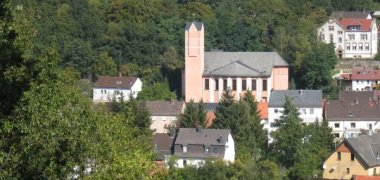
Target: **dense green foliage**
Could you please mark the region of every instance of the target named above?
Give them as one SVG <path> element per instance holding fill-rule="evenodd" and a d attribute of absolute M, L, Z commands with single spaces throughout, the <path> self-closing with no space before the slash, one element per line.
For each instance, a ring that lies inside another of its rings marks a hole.
<path fill-rule="evenodd" d="M 194 102 L 192 99 L 190 102 L 186 104 L 186 107 L 183 114 L 182 112 L 178 118 L 177 123 L 177 125 L 181 128 L 193 128 L 197 126 L 207 127 L 207 125 L 206 112 L 202 101 L 198 103 L 194 103 Z"/>
<path fill-rule="evenodd" d="M 114 113 L 109 113 L 101 106 L 94 106 L 88 99 L 88 84 L 75 82 L 79 77 L 93 80 L 102 75 L 114 75 L 137 76 L 143 78 L 145 86 L 139 97 L 143 100 L 175 99 L 173 92 L 181 92 L 181 71 L 183 67 L 184 41 L 184 22 L 197 20 L 206 23 L 206 50 L 220 49 L 227 51 L 278 51 L 290 65 L 292 88 L 321 89 L 326 93 L 334 92 L 330 74 L 337 61 L 332 46 L 318 42 L 314 31 L 334 10 L 376 10 L 379 6 L 379 0 L 363 0 L 359 1 L 343 0 L 243 0 L 238 1 L 222 0 L 217 1 L 181 0 L 153 0 L 149 1 L 129 0 L 71 0 L 63 1 L 5 0 L 0 3 L 0 179 L 64 179 L 72 177 L 102 179 L 143 179 L 152 178 L 149 174 L 154 167 L 150 150 L 151 134 L 149 113 L 141 108 L 135 100 L 113 104 Z M 309 125 L 302 125 L 294 106 L 288 101 L 285 107 L 285 113 L 279 122 L 279 130 L 273 134 L 273 143 L 268 149 L 265 142 L 266 136 L 259 121 L 257 105 L 250 94 L 239 101 L 234 101 L 230 92 L 226 91 L 216 113 L 215 128 L 230 128 L 237 143 L 237 163 L 226 165 L 221 162 L 208 162 L 201 168 L 170 169 L 157 176 L 163 179 L 251 179 L 309 179 L 320 172 L 321 163 L 331 150 L 332 135 L 326 121 Z M 188 115 L 194 112 L 200 114 L 197 121 L 203 122 L 203 110 L 199 106 L 197 110 L 189 110 Z M 89 167 L 92 171 L 84 172 Z"/>
<path fill-rule="evenodd" d="M 304 78 L 295 78 L 298 88 L 312 88 L 321 86 L 325 92 L 331 92 L 329 74 L 330 68 L 320 73 L 323 79 L 318 79 L 310 66 L 322 61 L 322 67 L 331 67 L 335 62 L 327 59 L 330 55 L 319 56 L 319 52 L 331 49 L 321 54 L 332 52 L 332 46 L 317 43 L 315 29 L 326 20 L 328 15 L 335 10 L 375 10 L 378 4 L 372 0 L 355 1 L 341 0 L 306 1 L 302 0 L 251 0 L 231 1 L 227 0 L 211 1 L 185 0 L 187 1 L 165 0 L 142 1 L 128 0 L 106 1 L 98 0 L 71 0 L 63 2 L 57 1 L 13 0 L 12 4 L 18 12 L 18 16 L 22 16 L 36 28 L 30 41 L 36 49 L 29 55 L 35 57 L 54 45 L 58 50 L 61 67 L 73 67 L 80 73 L 81 77 L 90 78 L 101 75 L 115 75 L 118 71 L 124 75 L 142 77 L 147 84 L 152 84 L 156 82 L 169 82 L 171 91 L 181 92 L 180 71 L 183 66 L 184 36 L 184 24 L 188 21 L 198 20 L 205 23 L 206 31 L 205 45 L 207 50 L 220 49 L 227 51 L 278 51 L 291 66 L 291 76 L 296 77 L 308 76 Z M 10 55 L 18 55 L 17 52 L 7 55 L 9 60 Z M 314 59 L 310 64 L 309 58 Z"/>
<path fill-rule="evenodd" d="M 243 159 L 248 159 L 254 157 L 252 156 L 260 157 L 260 150 L 263 150 L 266 145 L 266 134 L 263 129 L 263 126 L 260 122 L 260 118 L 259 114 L 257 107 L 257 102 L 255 102 L 254 97 L 248 90 L 244 98 L 239 101 L 234 101 L 232 93 L 230 90 L 226 90 L 222 95 L 222 97 L 218 107 L 216 108 L 215 113 L 216 118 L 211 126 L 214 128 L 218 128 L 231 129 L 231 132 L 234 136 L 235 141 L 237 145 L 237 154 L 238 158 Z"/>

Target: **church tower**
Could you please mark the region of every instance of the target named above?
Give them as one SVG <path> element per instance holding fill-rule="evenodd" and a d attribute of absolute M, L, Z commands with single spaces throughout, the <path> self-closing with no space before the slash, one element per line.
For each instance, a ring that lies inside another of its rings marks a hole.
<path fill-rule="evenodd" d="M 185 101 L 188 102 L 192 99 L 196 102 L 202 99 L 202 92 L 204 88 L 202 81 L 202 76 L 204 68 L 204 27 L 203 23 L 199 22 L 190 22 L 186 24 L 185 31 L 185 86 Z"/>

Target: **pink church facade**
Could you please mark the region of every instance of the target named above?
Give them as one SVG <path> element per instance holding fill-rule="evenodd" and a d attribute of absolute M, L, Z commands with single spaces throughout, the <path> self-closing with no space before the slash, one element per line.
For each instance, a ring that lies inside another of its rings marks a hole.
<path fill-rule="evenodd" d="M 183 86 L 185 98 L 185 101 L 188 102 L 192 99 L 197 102 L 201 100 L 207 103 L 219 102 L 222 94 L 227 88 L 231 89 L 237 101 L 247 90 L 251 90 L 258 101 L 268 101 L 269 99 L 271 90 L 288 90 L 288 64 L 275 52 L 204 52 L 204 24 L 199 22 L 186 23 L 185 32 L 185 66 Z"/>

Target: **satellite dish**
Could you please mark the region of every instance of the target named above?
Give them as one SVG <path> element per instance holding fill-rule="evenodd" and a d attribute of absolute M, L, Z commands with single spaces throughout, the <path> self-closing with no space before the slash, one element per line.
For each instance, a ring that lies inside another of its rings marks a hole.
<path fill-rule="evenodd" d="M 326 169 L 327 167 L 327 165 L 325 163 L 323 166 L 323 169 Z"/>

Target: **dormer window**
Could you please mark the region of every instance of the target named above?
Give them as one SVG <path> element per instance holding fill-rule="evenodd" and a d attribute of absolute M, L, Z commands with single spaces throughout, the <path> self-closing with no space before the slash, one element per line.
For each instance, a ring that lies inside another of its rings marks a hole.
<path fill-rule="evenodd" d="M 380 159 L 380 151 L 378 151 L 376 155 L 376 159 Z"/>
<path fill-rule="evenodd" d="M 187 146 L 185 145 L 183 145 L 183 152 L 186 153 L 187 151 Z"/>

